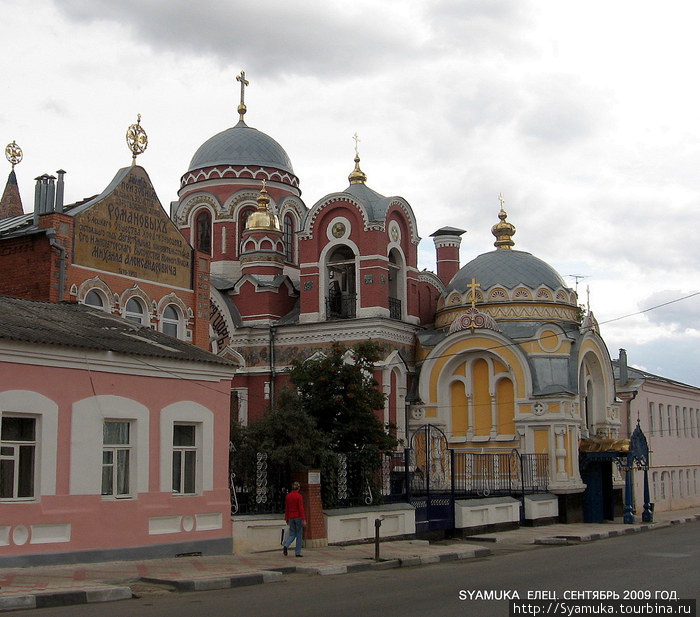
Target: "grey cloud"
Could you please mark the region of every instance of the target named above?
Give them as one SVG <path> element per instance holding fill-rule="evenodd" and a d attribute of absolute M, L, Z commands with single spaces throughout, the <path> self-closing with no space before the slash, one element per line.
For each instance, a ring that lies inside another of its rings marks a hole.
<path fill-rule="evenodd" d="M 388 21 L 388 12 L 379 7 L 372 12 L 337 11 L 331 3 L 262 1 L 258 3 L 244 3 L 171 0 L 166 3 L 155 0 L 120 0 L 55 0 L 56 5 L 68 18 L 78 22 L 114 22 L 130 27 L 137 40 L 157 51 L 173 51 L 212 56 L 222 64 L 241 63 L 249 70 L 272 75 L 287 73 L 328 75 L 336 73 L 346 76 L 374 71 L 381 64 L 398 62 L 417 53 L 419 46 L 417 33 L 406 30 L 408 22 L 404 22 L 398 9 L 394 20 Z"/>
<path fill-rule="evenodd" d="M 627 351 L 629 365 L 643 368 L 647 372 L 694 386 L 700 386 L 700 347 L 696 338 L 688 338 L 684 340 L 674 340 L 672 344 L 667 340 L 661 340 L 639 345 L 631 345 L 621 344 Z"/>
<path fill-rule="evenodd" d="M 458 52 L 482 55 L 486 49 L 491 55 L 510 56 L 517 54 L 530 54 L 534 51 L 531 43 L 527 42 L 527 36 L 536 16 L 532 3 L 524 0 L 440 0 L 431 4 L 430 11 L 425 13 L 435 35 L 436 43 L 450 48 L 453 53 Z"/>
<path fill-rule="evenodd" d="M 646 314 L 648 318 L 652 323 L 669 326 L 675 326 L 682 329 L 693 329 L 700 330 L 700 292 L 690 292 L 678 290 L 662 290 L 652 294 L 640 303 L 640 310 L 649 310 Z"/>
<path fill-rule="evenodd" d="M 602 123 L 605 108 L 601 97 L 588 86 L 568 75 L 551 74 L 541 78 L 538 83 L 528 85 L 527 89 L 531 99 L 530 105 L 526 107 L 518 122 L 518 129 L 524 136 L 543 144 L 558 146 L 590 137 Z"/>

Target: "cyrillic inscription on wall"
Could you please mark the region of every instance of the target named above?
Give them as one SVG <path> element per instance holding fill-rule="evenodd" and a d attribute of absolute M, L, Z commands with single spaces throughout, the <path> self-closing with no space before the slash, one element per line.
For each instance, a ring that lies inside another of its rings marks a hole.
<path fill-rule="evenodd" d="M 133 278 L 143 279 L 183 288 L 192 288 L 192 249 L 175 227 L 163 209 L 145 171 L 138 166 L 131 168 L 125 177 L 111 193 L 86 211 L 75 216 L 75 263 L 89 267 Z"/>

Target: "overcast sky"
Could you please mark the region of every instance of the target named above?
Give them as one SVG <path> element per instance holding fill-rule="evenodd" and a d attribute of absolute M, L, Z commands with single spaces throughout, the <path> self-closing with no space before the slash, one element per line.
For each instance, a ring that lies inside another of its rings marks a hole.
<path fill-rule="evenodd" d="M 401 195 L 412 205 L 420 227 L 420 267 L 435 268 L 431 233 L 446 224 L 463 229 L 462 263 L 494 248 L 490 228 L 497 222 L 499 192 L 504 194 L 509 219 L 517 228 L 515 249 L 531 252 L 554 266 L 573 288 L 576 274 L 581 302 L 589 301 L 613 358 L 626 347 L 631 365 L 700 387 L 700 294 L 700 173 L 700 91 L 696 78 L 700 44 L 696 26 L 700 9 L 690 2 L 615 1 L 519 0 L 235 0 L 138 0 L 0 0 L 0 34 L 3 40 L 0 139 L 20 145 L 25 158 L 16 168 L 26 212 L 32 208 L 34 177 L 65 168 L 67 203 L 101 192 L 120 168 L 131 164 L 124 134 L 139 112 L 150 143 L 138 162 L 146 168 L 166 210 L 195 151 L 206 139 L 236 123 L 240 89 L 234 78 L 243 68 L 249 81 L 246 122 L 276 139 L 289 154 L 308 207 L 329 193 L 345 189 L 353 164 L 355 131 L 369 187 L 385 195 Z"/>

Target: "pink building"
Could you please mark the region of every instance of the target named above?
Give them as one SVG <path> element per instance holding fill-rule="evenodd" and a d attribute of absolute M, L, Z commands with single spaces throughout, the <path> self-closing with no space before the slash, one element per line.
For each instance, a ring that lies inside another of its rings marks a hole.
<path fill-rule="evenodd" d="M 233 370 L 230 362 L 180 340 L 86 306 L 73 303 L 48 303 L 0 296 L 0 566 L 166 556 L 188 553 L 213 554 L 231 552 L 230 496 L 227 479 L 230 386 Z"/>
<path fill-rule="evenodd" d="M 621 413 L 622 426 L 621 435 L 630 436 L 638 421 L 650 448 L 649 488 L 651 501 L 657 511 L 676 510 L 700 505 L 700 388 L 679 382 L 628 366 L 625 350 L 620 350 L 620 359 L 613 361 L 618 396 L 624 403 Z M 643 473 L 635 473 L 634 500 L 636 512 L 641 513 L 643 505 Z"/>

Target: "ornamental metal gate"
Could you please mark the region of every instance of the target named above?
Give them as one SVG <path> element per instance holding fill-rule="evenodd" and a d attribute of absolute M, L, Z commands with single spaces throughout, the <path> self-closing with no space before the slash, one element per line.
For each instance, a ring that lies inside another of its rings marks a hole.
<path fill-rule="evenodd" d="M 408 500 L 415 508 L 416 533 L 421 533 L 429 531 L 454 528 L 454 507 L 455 493 L 453 467 L 454 469 L 454 451 L 448 447 L 447 438 L 443 431 L 433 425 L 425 425 L 415 431 L 410 440 L 409 447 L 406 451 L 406 468 L 408 475 L 407 487 Z"/>

